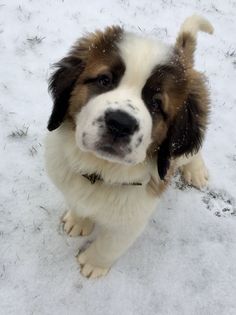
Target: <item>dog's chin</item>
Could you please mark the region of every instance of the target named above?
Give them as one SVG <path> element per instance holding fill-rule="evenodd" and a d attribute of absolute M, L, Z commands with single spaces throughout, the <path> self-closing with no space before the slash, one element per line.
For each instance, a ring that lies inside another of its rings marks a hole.
<path fill-rule="evenodd" d="M 124 157 L 120 157 L 120 156 L 113 153 L 112 151 L 106 149 L 104 150 L 97 150 L 92 152 L 95 156 L 101 159 L 108 161 L 112 163 L 116 163 L 124 165 L 133 165 L 137 164 L 136 162 L 128 158 Z"/>
<path fill-rule="evenodd" d="M 111 145 L 107 144 L 106 146 L 105 144 L 98 147 L 94 146 L 94 149 L 93 147 L 89 147 L 82 145 L 78 145 L 80 150 L 84 152 L 88 152 L 92 154 L 98 158 L 112 163 L 116 163 L 129 166 L 138 164 L 140 162 L 133 159 L 127 154 L 126 154 L 121 150 L 116 149 L 116 148 Z"/>

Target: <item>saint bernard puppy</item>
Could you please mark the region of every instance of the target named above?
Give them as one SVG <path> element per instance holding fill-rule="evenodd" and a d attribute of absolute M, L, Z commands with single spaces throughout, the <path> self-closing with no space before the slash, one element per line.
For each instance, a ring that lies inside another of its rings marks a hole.
<path fill-rule="evenodd" d="M 99 226 L 97 238 L 84 250 L 77 255 L 83 276 L 94 278 L 105 275 L 113 264 L 131 245 L 144 229 L 157 204 L 159 198 L 174 171 L 179 167 L 187 183 L 200 188 L 206 184 L 208 175 L 200 151 L 207 124 L 209 109 L 209 98 L 204 76 L 193 68 L 197 34 L 198 30 L 213 34 L 213 28 L 209 22 L 200 16 L 194 15 L 185 20 L 178 35 L 175 45 L 168 45 L 157 40 L 130 33 L 117 26 L 109 27 L 104 30 L 89 34 L 76 42 L 66 57 L 57 63 L 55 71 L 51 76 L 49 88 L 53 98 L 54 104 L 48 124 L 49 131 L 45 146 L 46 168 L 51 179 L 63 194 L 69 209 L 62 220 L 65 232 L 71 236 L 82 236 L 91 234 L 95 223 Z"/>

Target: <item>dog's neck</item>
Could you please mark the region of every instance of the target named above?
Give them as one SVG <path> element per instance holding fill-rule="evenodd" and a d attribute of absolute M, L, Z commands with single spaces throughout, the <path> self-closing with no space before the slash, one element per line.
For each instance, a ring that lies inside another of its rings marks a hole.
<path fill-rule="evenodd" d="M 82 174 L 83 177 L 90 181 L 91 184 L 95 184 L 96 182 L 100 182 L 105 183 L 103 178 L 99 175 L 95 173 L 89 174 L 85 173 L 87 174 Z M 122 183 L 112 183 L 112 185 L 126 185 L 137 186 L 141 186 L 147 183 L 141 182 L 124 182 Z"/>

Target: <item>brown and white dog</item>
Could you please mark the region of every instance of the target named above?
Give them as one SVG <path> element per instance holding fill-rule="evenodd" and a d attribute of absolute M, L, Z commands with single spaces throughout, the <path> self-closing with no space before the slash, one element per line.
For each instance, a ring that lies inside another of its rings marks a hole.
<path fill-rule="evenodd" d="M 69 54 L 56 64 L 57 69 L 52 75 L 49 88 L 53 96 L 54 104 L 48 125 L 49 133 L 46 140 L 46 166 L 49 175 L 57 187 L 61 190 L 70 209 L 63 219 L 65 232 L 71 236 L 88 235 L 92 230 L 95 222 L 100 226 L 99 234 L 94 242 L 78 256 L 82 274 L 88 277 L 98 277 L 106 274 L 118 257 L 125 252 L 143 230 L 156 206 L 159 196 L 167 185 L 168 179 L 176 168 L 181 167 L 186 182 L 200 188 L 207 183 L 207 171 L 199 151 L 204 137 L 209 109 L 209 98 L 203 75 L 193 69 L 197 31 L 212 33 L 214 29 L 209 22 L 202 17 L 194 15 L 183 23 L 175 45 L 171 46 L 151 38 L 146 38 L 125 31 L 119 27 L 109 27 L 103 32 L 98 31 L 83 38 L 76 42 Z"/>

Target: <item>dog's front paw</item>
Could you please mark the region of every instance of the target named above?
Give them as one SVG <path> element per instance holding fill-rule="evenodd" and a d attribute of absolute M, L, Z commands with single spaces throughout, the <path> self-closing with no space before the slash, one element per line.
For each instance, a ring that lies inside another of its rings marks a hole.
<path fill-rule="evenodd" d="M 182 170 L 183 176 L 188 185 L 192 185 L 199 189 L 201 189 L 208 185 L 208 180 L 209 176 L 208 171 L 204 163 L 205 162 L 200 161 L 203 163 L 191 164 L 183 166 Z"/>
<path fill-rule="evenodd" d="M 79 254 L 77 258 L 81 268 L 81 274 L 86 277 L 89 278 L 98 278 L 104 276 L 108 273 L 109 269 L 110 268 L 105 268 L 98 266 L 92 262 L 90 260 L 88 252 L 87 251 L 89 250 L 85 250 L 85 251 Z"/>
<path fill-rule="evenodd" d="M 93 228 L 94 225 L 92 221 L 87 218 L 79 218 L 75 215 L 74 215 L 72 211 L 68 211 L 62 219 L 62 221 L 64 224 L 64 230 L 68 235 L 72 237 L 81 236 L 86 236 L 90 234 L 92 232 Z"/>

